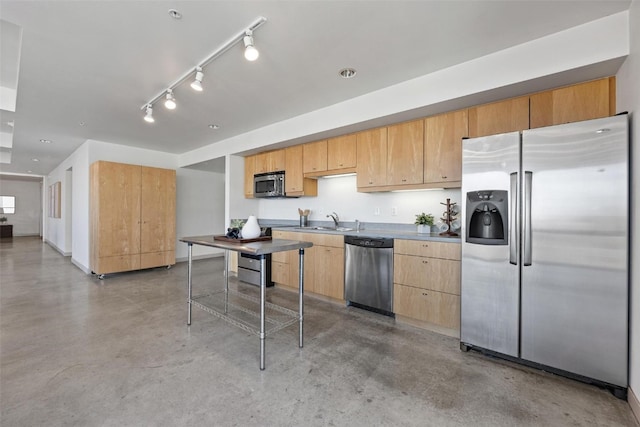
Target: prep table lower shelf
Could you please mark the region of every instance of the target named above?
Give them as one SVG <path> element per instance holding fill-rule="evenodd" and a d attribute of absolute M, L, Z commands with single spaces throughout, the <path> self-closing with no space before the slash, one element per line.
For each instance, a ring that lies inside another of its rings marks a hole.
<path fill-rule="evenodd" d="M 218 240 L 211 236 L 198 236 L 179 239 L 188 244 L 188 304 L 187 325 L 191 324 L 192 307 L 197 307 L 246 331 L 258 335 L 260 339 L 260 369 L 265 370 L 265 338 L 268 333 L 272 333 L 298 322 L 299 326 L 299 347 L 303 348 L 303 305 L 304 249 L 312 246 L 311 242 L 276 239 L 262 242 L 236 243 Z M 271 253 L 288 251 L 299 250 L 299 303 L 298 312 L 270 303 L 266 302 L 266 255 Z M 194 244 L 225 249 L 225 262 L 224 289 L 193 297 L 192 253 Z M 229 251 L 234 251 L 258 256 L 261 264 L 260 289 L 260 298 L 229 289 L 228 277 Z"/>

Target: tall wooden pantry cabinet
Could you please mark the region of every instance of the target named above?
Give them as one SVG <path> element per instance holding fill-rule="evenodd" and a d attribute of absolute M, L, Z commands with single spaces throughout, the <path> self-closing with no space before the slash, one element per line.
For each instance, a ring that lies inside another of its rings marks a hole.
<path fill-rule="evenodd" d="M 110 273 L 142 269 L 175 264 L 175 239 L 176 172 L 172 170 L 103 161 L 97 161 L 90 166 L 90 267 L 93 272 L 100 275 Z"/>

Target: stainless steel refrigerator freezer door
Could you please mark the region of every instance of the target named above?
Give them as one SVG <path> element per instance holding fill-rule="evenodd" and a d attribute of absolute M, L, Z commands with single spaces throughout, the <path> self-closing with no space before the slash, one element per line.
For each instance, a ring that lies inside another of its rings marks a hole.
<path fill-rule="evenodd" d="M 522 296 L 521 355 L 524 359 L 622 387 L 627 387 L 628 329 L 628 120 L 625 115 L 608 118 L 532 130 L 523 132 L 523 172 L 531 172 L 530 188 L 531 206 L 525 206 L 524 211 L 530 210 L 530 233 L 523 234 L 523 251 L 530 249 L 531 265 L 522 267 Z"/>
<path fill-rule="evenodd" d="M 518 204 L 516 199 L 520 153 L 520 134 L 517 132 L 486 137 L 463 140 L 462 215 L 461 327 L 461 342 L 516 357 L 519 351 L 519 286 L 518 243 L 517 228 Z M 506 245 L 486 245 L 467 242 L 467 223 L 472 213 L 466 211 L 467 194 L 487 190 L 506 190 L 509 198 L 506 204 L 508 208 L 508 240 Z"/>

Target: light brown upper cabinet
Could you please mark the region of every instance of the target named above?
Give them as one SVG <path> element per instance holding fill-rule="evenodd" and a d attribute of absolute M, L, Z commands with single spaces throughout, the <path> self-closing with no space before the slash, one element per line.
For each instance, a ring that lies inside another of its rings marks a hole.
<path fill-rule="evenodd" d="M 285 192 L 287 196 L 317 196 L 317 180 L 308 178 L 304 178 L 303 171 L 303 145 L 296 145 L 285 149 Z"/>
<path fill-rule="evenodd" d="M 606 117 L 615 114 L 615 77 L 610 77 L 547 91 L 531 95 L 530 100 L 530 122 L 531 128 L 535 128 Z"/>
<path fill-rule="evenodd" d="M 468 109 L 469 137 L 477 137 L 529 129 L 529 96 L 526 96 L 473 107 Z"/>
<path fill-rule="evenodd" d="M 255 157 L 255 164 L 254 173 L 257 174 L 277 171 L 281 171 L 285 170 L 285 154 L 284 149 L 280 149 L 264 152 L 258 153 Z"/>
<path fill-rule="evenodd" d="M 327 140 L 323 140 L 314 142 L 303 144 L 303 174 L 312 173 L 323 172 L 327 170 Z"/>
<path fill-rule="evenodd" d="M 356 134 L 351 134 L 329 139 L 327 142 L 327 170 L 334 170 L 355 169 L 357 162 L 357 141 Z M 344 171 L 345 174 L 348 171 Z"/>
<path fill-rule="evenodd" d="M 249 156 L 244 156 L 244 192 L 245 198 L 253 198 L 253 191 L 254 179 L 256 160 L 257 155 L 253 155 Z"/>
<path fill-rule="evenodd" d="M 175 264 L 175 227 L 176 175 L 175 170 L 146 167 L 135 165 L 99 161 L 92 164 L 90 170 L 90 269 L 97 274 L 102 274 Z"/>
<path fill-rule="evenodd" d="M 357 189 L 381 186 L 386 185 L 387 163 L 387 128 L 383 127 L 366 131 L 360 132 L 356 134 L 357 146 L 357 165 L 356 169 L 357 177 Z"/>
<path fill-rule="evenodd" d="M 387 185 L 398 185 L 423 184 L 423 169 L 424 133 L 424 120 L 413 121 L 402 123 L 388 127 L 388 150 L 387 177 Z"/>
<path fill-rule="evenodd" d="M 424 158 L 424 183 L 442 183 L 444 187 L 459 187 L 461 183 L 462 149 L 462 138 L 468 136 L 468 121 L 467 110 L 462 110 L 425 118 Z"/>

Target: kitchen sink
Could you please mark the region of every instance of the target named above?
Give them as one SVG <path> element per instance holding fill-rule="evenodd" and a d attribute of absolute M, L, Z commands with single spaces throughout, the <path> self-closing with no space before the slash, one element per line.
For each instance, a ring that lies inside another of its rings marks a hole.
<path fill-rule="evenodd" d="M 354 229 L 355 228 L 343 227 L 333 227 L 317 226 L 313 226 L 311 227 L 296 227 L 296 229 L 303 230 L 316 230 L 337 231 L 342 232 L 353 231 Z"/>

